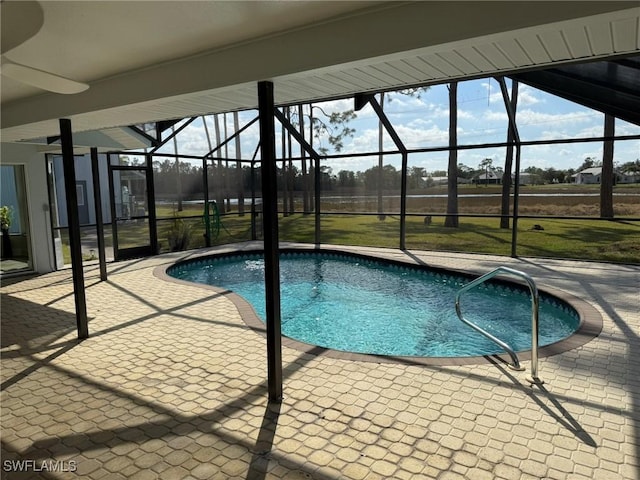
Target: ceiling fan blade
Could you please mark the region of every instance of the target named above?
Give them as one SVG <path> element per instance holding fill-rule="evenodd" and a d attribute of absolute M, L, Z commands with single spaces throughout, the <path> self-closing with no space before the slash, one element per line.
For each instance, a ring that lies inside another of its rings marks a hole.
<path fill-rule="evenodd" d="M 44 71 L 14 63 L 2 63 L 1 74 L 7 77 L 38 88 L 49 91 L 62 94 L 75 94 L 83 92 L 89 88 L 88 84 L 72 80 Z"/>
<path fill-rule="evenodd" d="M 44 22 L 44 14 L 41 5 L 36 1 L 23 0 L 21 1 L 8 1 L 4 0 L 0 2 L 0 21 L 1 25 L 0 32 L 0 52 L 4 54 L 23 43 L 38 33 Z"/>

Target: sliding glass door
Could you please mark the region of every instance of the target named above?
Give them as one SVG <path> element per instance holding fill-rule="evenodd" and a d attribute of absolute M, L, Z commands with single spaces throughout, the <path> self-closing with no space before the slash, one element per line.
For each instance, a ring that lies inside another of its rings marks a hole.
<path fill-rule="evenodd" d="M 1 255 L 0 266 L 0 272 L 4 274 L 32 270 L 31 245 L 25 176 L 25 170 L 23 165 L 0 165 L 0 172 L 1 185 L 0 194 L 0 222 L 1 236 L 0 251 Z"/>

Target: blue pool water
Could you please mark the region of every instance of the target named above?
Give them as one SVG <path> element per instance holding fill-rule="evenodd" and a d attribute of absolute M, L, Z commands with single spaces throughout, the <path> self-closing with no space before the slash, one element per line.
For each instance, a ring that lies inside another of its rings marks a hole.
<path fill-rule="evenodd" d="M 282 332 L 285 336 L 307 343 L 341 351 L 400 356 L 459 357 L 502 353 L 500 348 L 461 322 L 455 313 L 454 302 L 456 291 L 471 280 L 464 277 L 410 266 L 402 266 L 372 259 L 339 254 L 304 252 L 300 253 L 283 253 L 280 260 Z M 510 344 L 516 351 L 529 350 L 531 346 L 531 302 L 528 290 L 502 284 L 485 284 L 464 294 L 461 301 L 462 313 L 469 319 Z M 176 278 L 229 289 L 245 298 L 265 321 L 264 263 L 260 254 L 246 254 L 227 257 L 211 257 L 173 266 L 166 273 Z M 571 306 L 555 298 L 542 294 L 540 300 L 540 346 L 551 344 L 572 334 L 579 326 L 579 316 Z"/>

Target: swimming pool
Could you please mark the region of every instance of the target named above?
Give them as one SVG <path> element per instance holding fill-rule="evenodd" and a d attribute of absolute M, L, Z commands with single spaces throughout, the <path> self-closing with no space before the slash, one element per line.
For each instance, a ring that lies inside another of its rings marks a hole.
<path fill-rule="evenodd" d="M 454 305 L 455 294 L 471 278 L 452 273 L 343 253 L 297 252 L 282 252 L 280 259 L 282 334 L 304 343 L 340 351 L 394 356 L 425 357 L 471 357 L 501 353 L 501 348 L 463 324 L 456 316 Z M 501 281 L 487 283 L 465 294 L 461 305 L 466 317 L 508 343 L 517 351 L 529 350 L 531 346 L 531 301 L 527 290 L 519 285 Z M 200 258 L 176 264 L 165 271 L 173 278 L 230 289 L 248 301 L 261 319 L 265 319 L 264 264 L 260 252 Z M 572 335 L 580 325 L 580 317 L 571 305 L 541 291 L 539 344 L 544 347 Z"/>

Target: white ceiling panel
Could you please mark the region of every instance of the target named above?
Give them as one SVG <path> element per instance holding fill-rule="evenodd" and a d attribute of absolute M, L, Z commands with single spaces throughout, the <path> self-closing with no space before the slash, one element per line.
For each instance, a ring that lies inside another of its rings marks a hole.
<path fill-rule="evenodd" d="M 336 87 L 334 86 L 328 85 L 319 78 L 314 76 L 306 78 L 294 83 L 290 83 L 291 92 L 294 93 L 296 88 L 300 88 L 304 93 L 304 94 L 309 96 L 326 97 L 335 96 Z"/>
<path fill-rule="evenodd" d="M 572 58 L 571 52 L 570 52 L 563 36 L 562 31 L 558 30 L 552 30 L 554 31 L 543 32 L 538 36 L 545 49 L 553 61 L 567 60 Z"/>
<path fill-rule="evenodd" d="M 585 27 L 581 25 L 569 26 L 562 30 L 564 39 L 568 47 L 571 58 L 586 58 L 594 54 L 589 41 Z"/>
<path fill-rule="evenodd" d="M 613 52 L 617 51 L 613 47 L 612 26 L 610 22 L 605 22 L 601 23 L 589 23 L 586 27 L 594 56 L 595 55 L 603 55 L 609 52 Z"/>
<path fill-rule="evenodd" d="M 528 55 L 521 43 L 520 38 L 504 40 L 499 40 L 495 42 L 495 45 L 512 64 L 521 66 L 534 64 L 533 60 Z M 492 64 L 491 68 L 496 68 Z"/>
<path fill-rule="evenodd" d="M 394 79 L 395 83 L 402 85 L 410 84 L 419 81 L 420 77 L 416 77 L 405 72 L 405 70 L 402 70 L 395 66 L 390 62 L 379 62 L 381 63 L 373 64 L 372 68 L 376 69 Z"/>
<path fill-rule="evenodd" d="M 526 54 L 531 60 L 531 65 L 542 64 L 546 64 L 551 63 L 552 59 L 545 47 L 538 34 L 532 34 L 530 35 L 525 35 L 518 39 L 518 41 Z"/>
<path fill-rule="evenodd" d="M 404 60 L 391 60 L 385 63 L 388 67 L 404 74 L 408 84 L 417 83 L 424 80 L 425 76 L 424 71 L 420 71 L 415 65 L 403 59 Z"/>
<path fill-rule="evenodd" d="M 477 74 L 481 70 L 478 66 L 473 64 L 468 60 L 462 56 L 455 50 L 449 51 L 442 51 L 439 55 L 443 60 L 452 65 L 459 71 L 466 75 L 473 75 Z"/>
<path fill-rule="evenodd" d="M 44 30 L 3 57 L 3 61 L 21 62 L 36 67 L 55 68 L 57 73 L 91 84 L 88 91 L 78 95 L 60 96 L 25 87 L 10 80 L 2 81 L 2 141 L 15 141 L 56 135 L 59 118 L 71 118 L 74 130 L 93 130 L 212 113 L 257 108 L 257 81 L 273 80 L 276 102 L 286 104 L 342 97 L 359 92 L 371 92 L 480 76 L 513 73 L 522 69 L 543 68 L 560 63 L 604 59 L 622 54 L 631 56 L 640 54 L 640 7 L 637 2 L 556 1 L 550 2 L 518 2 L 518 9 L 506 2 L 225 2 L 201 2 L 115 2 L 41 2 L 50 24 L 45 23 Z M 68 28 L 70 20 L 84 18 L 82 29 Z"/>
<path fill-rule="evenodd" d="M 302 95 L 313 100 L 317 98 L 321 98 L 319 91 L 316 87 L 316 83 L 314 78 L 308 78 L 306 79 L 300 79 L 296 81 L 290 81 L 279 83 L 279 87 L 274 94 L 277 103 L 296 103 L 294 102 L 289 102 L 290 98 L 296 95 Z"/>
<path fill-rule="evenodd" d="M 495 43 L 488 43 L 484 44 L 481 44 L 476 47 L 477 51 L 493 65 L 494 65 L 496 70 L 505 70 L 512 69 L 515 67 L 513 64 L 502 52 L 496 45 Z"/>
<path fill-rule="evenodd" d="M 437 54 L 430 54 L 432 55 L 420 56 L 419 59 L 436 71 L 439 72 L 439 76 L 435 78 L 443 78 L 450 77 L 455 78 L 459 77 L 464 74 L 461 70 L 452 65 Z"/>
<path fill-rule="evenodd" d="M 332 73 L 327 73 L 326 75 L 320 76 L 314 76 L 314 78 L 323 78 L 330 82 L 334 85 L 337 92 L 345 91 L 351 91 L 354 86 L 353 82 L 348 81 L 339 73 L 336 74 Z"/>
<path fill-rule="evenodd" d="M 475 72 L 486 72 L 494 70 L 495 66 L 488 61 L 483 55 L 481 55 L 475 47 L 465 47 L 465 48 L 456 49 L 456 53 L 461 57 L 467 60 L 471 64 L 475 67 Z"/>
<path fill-rule="evenodd" d="M 399 78 L 402 76 L 395 73 L 388 73 L 381 68 L 380 67 L 381 64 L 374 64 L 362 69 L 361 69 L 365 75 L 370 76 L 378 83 L 379 82 L 383 84 L 392 85 L 402 85 L 406 83 Z"/>
<path fill-rule="evenodd" d="M 637 46 L 640 36 L 638 18 L 628 18 L 626 19 L 617 20 L 612 22 L 612 32 L 613 46 L 614 50 L 622 52 L 631 50 Z"/>
<path fill-rule="evenodd" d="M 383 83 L 378 79 L 372 76 L 370 72 L 364 71 L 360 68 L 357 67 L 353 68 L 345 69 L 340 75 L 352 84 L 352 88 L 358 88 L 366 91 L 376 87 L 375 86 Z"/>

